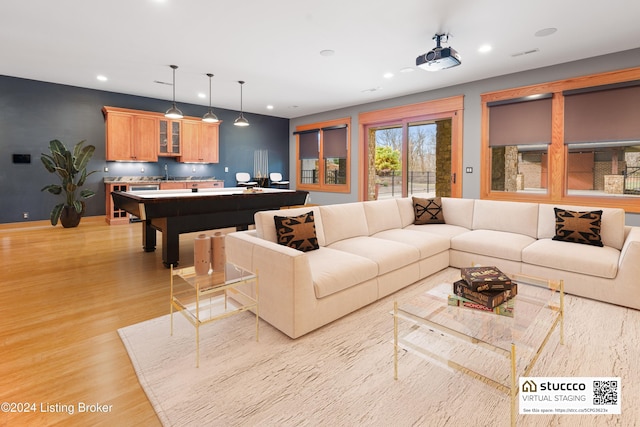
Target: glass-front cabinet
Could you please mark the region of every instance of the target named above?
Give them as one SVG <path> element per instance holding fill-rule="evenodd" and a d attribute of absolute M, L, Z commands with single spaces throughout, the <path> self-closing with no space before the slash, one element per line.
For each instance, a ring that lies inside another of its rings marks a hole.
<path fill-rule="evenodd" d="M 164 119 L 159 119 L 159 147 L 158 156 L 181 156 L 181 122 L 179 121 Z"/>

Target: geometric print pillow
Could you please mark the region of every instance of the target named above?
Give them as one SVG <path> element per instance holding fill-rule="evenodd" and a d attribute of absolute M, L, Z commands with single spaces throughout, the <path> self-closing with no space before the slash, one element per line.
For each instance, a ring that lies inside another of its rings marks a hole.
<path fill-rule="evenodd" d="M 429 198 L 431 199 L 412 197 L 415 217 L 414 224 L 445 224 L 442 207 L 441 197 Z"/>
<path fill-rule="evenodd" d="M 282 245 L 305 252 L 317 249 L 319 249 L 314 220 L 313 211 L 309 211 L 308 213 L 293 217 L 288 217 L 274 216 L 277 238 L 277 242 Z"/>
<path fill-rule="evenodd" d="M 554 208 L 556 221 L 555 233 L 554 240 L 584 244 L 603 247 L 600 233 L 601 231 L 601 224 L 602 210 L 593 211 L 577 212 L 558 208 Z"/>

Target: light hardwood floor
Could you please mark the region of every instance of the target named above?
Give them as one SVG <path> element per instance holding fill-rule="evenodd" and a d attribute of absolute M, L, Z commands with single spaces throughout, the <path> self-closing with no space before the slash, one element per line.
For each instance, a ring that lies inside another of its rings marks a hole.
<path fill-rule="evenodd" d="M 24 412 L 7 412 L 4 404 L 0 416 L 0 425 L 83 425 L 156 426 L 160 424 L 137 378 L 116 329 L 169 313 L 169 271 L 161 264 L 161 238 L 156 252 L 146 254 L 142 249 L 140 224 L 108 226 L 102 217 L 87 217 L 74 229 L 53 228 L 47 221 L 13 224 L 0 224 L 1 309 L 0 324 L 0 402 L 14 402 L 12 409 Z M 193 233 L 181 236 L 181 265 L 193 265 Z M 110 406 L 106 412 L 79 412 L 82 404 L 93 405 L 97 404 Z"/>

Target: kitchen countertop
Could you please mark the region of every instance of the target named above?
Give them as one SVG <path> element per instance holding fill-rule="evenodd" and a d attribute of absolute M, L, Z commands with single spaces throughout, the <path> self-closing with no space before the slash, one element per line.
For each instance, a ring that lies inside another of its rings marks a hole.
<path fill-rule="evenodd" d="M 151 183 L 174 182 L 200 182 L 223 181 L 214 177 L 199 176 L 177 177 L 169 177 L 168 181 L 164 176 L 119 176 L 117 177 L 105 177 L 103 181 L 105 184 L 120 183 L 126 182 L 127 183 Z"/>

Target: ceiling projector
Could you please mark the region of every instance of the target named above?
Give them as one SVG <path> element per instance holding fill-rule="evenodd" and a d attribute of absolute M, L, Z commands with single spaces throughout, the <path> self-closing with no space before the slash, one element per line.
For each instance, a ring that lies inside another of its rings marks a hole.
<path fill-rule="evenodd" d="M 457 66 L 461 64 L 460 56 L 452 47 L 443 48 L 441 45 L 441 40 L 446 34 L 437 34 L 432 38 L 436 40 L 436 47 L 428 52 L 416 58 L 416 66 L 424 70 L 431 71 L 435 71 L 449 68 Z M 446 37 L 448 41 L 448 35 Z"/>

